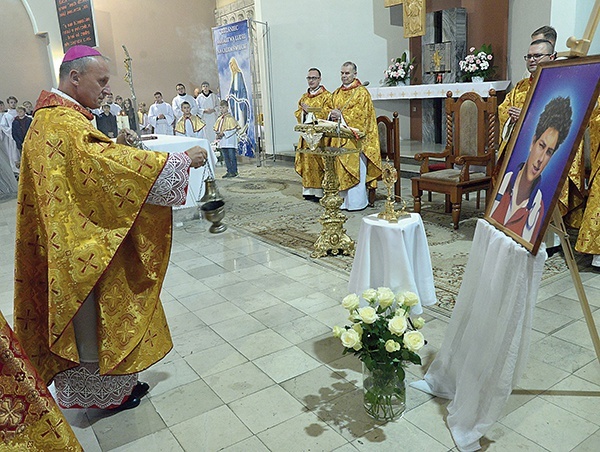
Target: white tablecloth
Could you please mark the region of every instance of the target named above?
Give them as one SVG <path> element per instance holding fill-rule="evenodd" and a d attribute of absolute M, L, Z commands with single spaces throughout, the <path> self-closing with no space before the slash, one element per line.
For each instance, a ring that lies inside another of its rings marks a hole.
<path fill-rule="evenodd" d="M 411 213 L 410 217 L 400 218 L 398 223 L 391 223 L 377 218 L 377 213 L 363 218 L 359 234 L 357 248 L 350 276 L 349 291 L 359 295 L 368 288 L 388 287 L 395 292 L 406 291 L 412 291 L 419 296 L 420 303 L 412 308 L 411 314 L 419 314 L 423 312 L 422 306 L 432 305 L 437 302 L 433 278 L 430 256 L 423 223 L 419 214 Z"/>
<path fill-rule="evenodd" d="M 441 347 L 422 381 L 412 382 L 411 386 L 442 398 L 453 399 L 448 406 L 447 424 L 460 451 L 474 451 L 480 449 L 479 440 L 500 416 L 512 390 L 516 385 L 526 363 L 529 349 L 532 319 L 542 272 L 547 255 L 543 244 L 536 257 L 532 255 L 524 248 L 483 220 L 479 220 L 477 225 L 469 258 L 454 310 Z"/>
<path fill-rule="evenodd" d="M 211 149 L 210 144 L 208 140 L 181 136 L 154 134 L 158 139 L 144 140 L 143 144 L 152 150 L 173 153 L 183 152 L 196 145 L 200 146 L 207 150 L 209 156 L 207 164 L 212 164 L 213 175 L 216 162 L 216 158 L 214 153 Z M 190 168 L 190 179 L 187 193 L 186 202 L 183 206 L 178 206 L 172 208 L 179 209 L 192 207 L 196 208 L 198 200 L 203 196 L 205 187 L 203 181 L 209 176 L 209 171 L 206 165 L 198 169 Z"/>

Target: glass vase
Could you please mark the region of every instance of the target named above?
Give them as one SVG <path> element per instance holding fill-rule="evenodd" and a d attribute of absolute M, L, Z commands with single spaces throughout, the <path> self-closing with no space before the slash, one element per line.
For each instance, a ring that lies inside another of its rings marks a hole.
<path fill-rule="evenodd" d="M 483 83 L 484 79 L 484 77 L 477 76 L 473 76 L 471 79 L 472 82 L 475 83 Z"/>
<path fill-rule="evenodd" d="M 363 394 L 364 406 L 368 415 L 379 421 L 390 421 L 400 418 L 406 407 L 406 393 L 404 375 L 403 371 L 398 372 L 395 368 L 390 368 L 390 366 L 378 366 L 373 370 L 367 368 L 363 362 Z"/>

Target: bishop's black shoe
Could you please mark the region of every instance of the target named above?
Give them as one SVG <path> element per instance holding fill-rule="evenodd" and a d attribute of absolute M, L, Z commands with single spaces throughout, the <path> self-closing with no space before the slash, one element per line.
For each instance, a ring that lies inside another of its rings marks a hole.
<path fill-rule="evenodd" d="M 138 382 L 132 391 L 131 396 L 141 398 L 146 395 L 149 391 L 149 387 L 148 383 L 138 381 Z"/>
<path fill-rule="evenodd" d="M 149 390 L 149 385 L 144 382 L 138 382 L 134 387 L 130 396 L 120 405 L 116 407 L 110 409 L 110 411 L 117 412 L 135 408 L 141 404 L 141 398 L 147 394 Z"/>
<path fill-rule="evenodd" d="M 118 412 L 134 408 L 137 407 L 141 402 L 141 398 L 130 395 L 122 404 L 116 407 L 108 409 L 111 411 L 116 412 Z"/>

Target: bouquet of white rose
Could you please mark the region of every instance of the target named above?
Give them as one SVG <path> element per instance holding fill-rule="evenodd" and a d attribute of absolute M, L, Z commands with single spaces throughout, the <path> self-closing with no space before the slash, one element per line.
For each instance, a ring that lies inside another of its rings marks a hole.
<path fill-rule="evenodd" d="M 403 367 L 408 363 L 421 364 L 421 359 L 417 352 L 427 343 L 420 331 L 426 321 L 420 317 L 412 322 L 409 316 L 409 310 L 419 302 L 417 295 L 411 292 L 405 292 L 394 294 L 392 290 L 386 287 L 381 287 L 376 290 L 368 289 L 361 296 L 369 305 L 360 308 L 360 297 L 354 293 L 345 297 L 342 302 L 343 307 L 349 311 L 352 324 L 342 327 L 336 326 L 332 329 L 334 336 L 339 338 L 344 346 L 344 354 L 351 352 L 359 358 L 372 375 L 364 384 L 365 396 L 365 407 L 368 413 L 377 419 L 393 419 L 404 410 L 404 383 L 405 373 Z M 402 401 L 402 407 L 394 410 L 392 397 L 399 397 Z M 389 389 L 395 379 L 401 382 L 401 386 Z"/>

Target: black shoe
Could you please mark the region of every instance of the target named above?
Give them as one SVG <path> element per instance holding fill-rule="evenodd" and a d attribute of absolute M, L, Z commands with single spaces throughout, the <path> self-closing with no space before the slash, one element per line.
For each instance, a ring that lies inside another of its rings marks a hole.
<path fill-rule="evenodd" d="M 230 176 L 230 177 L 234 178 L 232 177 L 237 177 L 238 175 L 238 174 L 236 171 L 235 173 L 231 173 Z"/>
<path fill-rule="evenodd" d="M 149 391 L 149 387 L 148 383 L 138 381 L 138 383 L 134 387 L 131 394 L 132 397 L 136 397 L 141 398 L 146 395 Z"/>
<path fill-rule="evenodd" d="M 303 195 L 303 198 L 306 200 L 311 201 L 315 201 L 315 198 L 317 198 L 313 195 Z"/>
<path fill-rule="evenodd" d="M 126 410 L 135 408 L 140 405 L 141 401 L 141 398 L 130 395 L 125 402 L 118 406 L 113 408 L 108 409 L 114 412 L 118 412 Z"/>
<path fill-rule="evenodd" d="M 221 177 L 224 178 L 228 178 L 232 177 L 232 176 L 228 171 L 226 174 Z"/>

